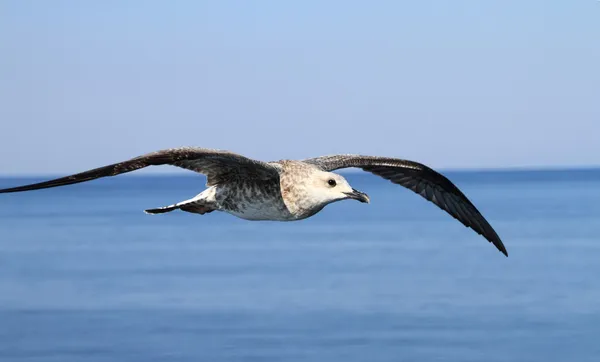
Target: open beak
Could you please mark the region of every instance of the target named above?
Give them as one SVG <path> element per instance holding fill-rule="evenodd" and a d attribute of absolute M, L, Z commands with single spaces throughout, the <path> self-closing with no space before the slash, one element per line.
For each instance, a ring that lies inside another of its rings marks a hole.
<path fill-rule="evenodd" d="M 348 198 L 357 200 L 363 203 L 368 203 L 371 201 L 370 200 L 367 194 L 361 192 L 355 189 L 352 189 L 352 192 L 345 192 L 345 193 L 348 197 Z"/>

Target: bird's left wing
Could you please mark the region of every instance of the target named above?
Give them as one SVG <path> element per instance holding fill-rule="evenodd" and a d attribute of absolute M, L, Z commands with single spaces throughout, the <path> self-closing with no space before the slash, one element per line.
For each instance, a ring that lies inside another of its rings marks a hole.
<path fill-rule="evenodd" d="M 121 162 L 60 178 L 39 183 L 4 189 L 0 189 L 0 193 L 20 192 L 69 185 L 89 181 L 103 177 L 114 176 L 151 166 L 170 165 L 201 173 L 207 176 L 207 185 L 212 186 L 228 180 L 238 178 L 266 180 L 278 179 L 278 169 L 266 163 L 248 158 L 228 151 L 191 147 L 183 147 L 162 150 L 150 153 Z"/>
<path fill-rule="evenodd" d="M 337 169 L 355 167 L 374 174 L 411 190 L 432 202 L 465 225 L 484 237 L 507 256 L 507 251 L 500 238 L 492 227 L 473 204 L 451 181 L 441 174 L 422 164 L 402 159 L 355 155 L 332 155 L 303 160 L 305 162 L 317 166 L 326 171 L 332 171 Z"/>

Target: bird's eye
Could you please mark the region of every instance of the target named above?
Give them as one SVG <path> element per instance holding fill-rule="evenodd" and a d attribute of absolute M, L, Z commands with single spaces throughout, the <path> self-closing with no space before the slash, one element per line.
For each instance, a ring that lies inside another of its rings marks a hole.
<path fill-rule="evenodd" d="M 333 187 L 336 186 L 336 181 L 333 179 L 329 179 L 328 182 L 329 185 Z"/>

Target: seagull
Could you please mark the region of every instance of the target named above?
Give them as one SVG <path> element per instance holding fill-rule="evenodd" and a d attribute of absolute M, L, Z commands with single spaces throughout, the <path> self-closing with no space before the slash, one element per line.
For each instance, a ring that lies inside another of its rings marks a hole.
<path fill-rule="evenodd" d="M 271 162 L 262 162 L 228 151 L 194 147 L 184 147 L 160 150 L 121 162 L 56 179 L 12 188 L 0 189 L 0 193 L 21 192 L 69 185 L 130 172 L 150 166 L 171 165 L 203 174 L 207 177 L 206 189 L 194 197 L 171 205 L 145 210 L 147 214 L 160 214 L 178 210 L 202 215 L 215 211 L 222 211 L 247 220 L 295 221 L 305 219 L 316 214 L 329 204 L 342 200 L 351 199 L 366 203 L 370 202 L 368 195 L 353 188 L 344 177 L 331 171 L 346 168 L 359 168 L 409 189 L 436 205 L 447 213 L 491 242 L 499 251 L 508 256 L 507 251 L 498 235 L 470 200 L 446 177 L 421 163 L 397 158 L 345 154 L 325 156 L 301 160 L 283 160 Z"/>

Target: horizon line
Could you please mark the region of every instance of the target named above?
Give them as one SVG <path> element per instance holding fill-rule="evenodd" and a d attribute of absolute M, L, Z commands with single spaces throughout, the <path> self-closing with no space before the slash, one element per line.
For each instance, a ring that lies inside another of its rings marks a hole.
<path fill-rule="evenodd" d="M 584 166 L 525 166 L 503 167 L 494 167 L 484 168 L 480 167 L 470 168 L 432 168 L 436 171 L 443 173 L 515 173 L 538 172 L 563 172 L 584 171 L 600 171 L 600 165 L 588 165 Z M 128 177 L 152 176 L 163 177 L 202 174 L 192 171 L 175 169 L 171 171 L 151 171 L 142 169 L 141 172 L 136 172 L 122 175 Z M 41 177 L 63 177 L 67 175 L 75 174 L 81 172 L 86 172 L 84 171 L 75 171 L 71 173 L 55 173 L 51 172 L 39 173 L 30 173 L 0 174 L 0 178 L 18 178 Z M 354 168 L 343 169 L 337 173 L 359 173 L 364 171 Z"/>

